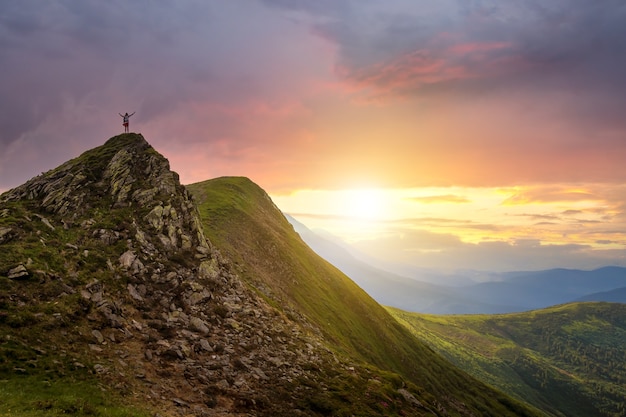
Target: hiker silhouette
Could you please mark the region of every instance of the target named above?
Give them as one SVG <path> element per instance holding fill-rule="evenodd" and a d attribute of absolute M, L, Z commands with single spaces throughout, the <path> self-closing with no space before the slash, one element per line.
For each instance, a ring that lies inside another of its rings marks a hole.
<path fill-rule="evenodd" d="M 121 113 L 118 113 L 123 119 L 124 132 L 127 133 L 129 132 L 129 120 L 131 116 L 135 114 L 135 112 L 134 112 L 130 114 L 126 112 L 123 116 Z"/>

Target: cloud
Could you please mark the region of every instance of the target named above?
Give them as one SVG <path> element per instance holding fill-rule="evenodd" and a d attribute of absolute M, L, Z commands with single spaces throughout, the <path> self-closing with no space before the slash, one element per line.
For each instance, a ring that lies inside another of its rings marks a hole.
<path fill-rule="evenodd" d="M 410 200 L 426 204 L 435 204 L 458 203 L 468 203 L 472 201 L 465 197 L 451 194 L 446 195 L 429 196 L 421 197 L 414 197 L 410 198 Z"/>
<path fill-rule="evenodd" d="M 534 182 L 623 181 L 625 172 L 620 169 L 626 150 L 622 140 L 626 126 L 621 110 L 626 106 L 626 73 L 619 69 L 626 66 L 626 27 L 622 23 L 626 17 L 626 10 L 615 0 L 592 3 L 581 0 L 557 0 L 548 4 L 531 1 L 466 1 L 448 0 L 418 4 L 405 0 L 316 3 L 313 7 L 298 1 L 269 1 L 275 8 L 309 14 L 315 17 L 310 23 L 313 33 L 334 44 L 336 49 L 335 72 L 341 83 L 336 84 L 339 94 L 345 94 L 363 108 L 376 107 L 380 125 L 393 118 L 392 112 L 403 114 L 410 128 L 396 124 L 381 134 L 385 141 L 407 150 L 407 162 L 397 156 L 395 163 L 399 172 L 413 170 L 412 185 L 424 181 L 431 184 L 496 185 Z M 411 130 L 412 143 L 399 138 L 403 128 Z M 352 138 L 362 136 L 369 131 L 353 126 Z M 364 110 L 360 119 L 377 118 Z M 373 167 L 378 176 L 384 176 L 383 167 Z M 372 165 L 369 160 L 360 163 Z"/>
<path fill-rule="evenodd" d="M 0 94 L 3 111 L 0 115 L 0 189 L 14 186 L 45 169 L 49 169 L 121 131 L 118 112 L 137 111 L 131 122 L 131 130 L 142 132 L 155 147 L 180 164 L 172 164 L 173 169 L 182 169 L 181 179 L 200 180 L 200 174 L 220 173 L 206 167 L 226 167 L 229 173 L 240 167 L 240 174 L 249 174 L 263 153 L 280 158 L 288 141 L 298 146 L 307 132 L 303 122 L 309 111 L 302 100 L 327 73 L 327 66 L 319 53 L 326 46 L 300 23 L 290 21 L 254 1 L 238 4 L 231 2 L 201 2 L 185 1 L 150 5 L 117 1 L 102 3 L 94 1 L 69 2 L 54 0 L 44 3 L 26 0 L 20 3 L 6 2 L 0 3 L 0 61 L 4 63 Z M 186 145 L 194 150 L 211 149 L 216 153 L 203 151 L 205 169 L 188 163 L 194 156 L 182 154 Z M 55 150 L 52 155 L 43 152 L 48 145 Z M 231 161 L 233 168 L 224 166 L 223 160 Z"/>
<path fill-rule="evenodd" d="M 619 2 L 611 1 L 593 4 L 580 0 L 560 0 L 545 6 L 528 1 L 522 2 L 504 1 L 442 2 L 438 5 L 422 8 L 403 1 L 394 1 L 378 8 L 370 4 L 354 6 L 350 11 L 356 18 L 338 20 L 327 24 L 327 34 L 341 46 L 343 75 L 357 83 L 368 83 L 383 90 L 393 89 L 396 93 L 416 93 L 428 85 L 452 83 L 458 80 L 469 80 L 468 87 L 486 89 L 507 83 L 540 85 L 542 89 L 548 85 L 559 88 L 598 88 L 598 83 L 580 83 L 601 74 L 608 75 L 600 83 L 604 88 L 615 83 L 623 86 L 626 76 L 614 66 L 626 58 L 613 55 L 623 49 L 626 30 L 622 24 L 626 12 Z M 385 57 L 370 50 L 383 45 L 396 45 L 384 50 Z M 389 86 L 388 79 L 401 79 L 399 84 Z M 375 17 L 381 23 L 369 25 Z M 391 77 L 384 76 L 391 71 L 397 76 Z M 455 83 L 455 88 L 463 87 L 464 83 Z M 372 63 L 371 57 L 377 57 Z"/>
<path fill-rule="evenodd" d="M 453 235 L 420 231 L 408 232 L 378 239 L 364 240 L 353 244 L 357 249 L 379 259 L 422 268 L 430 268 L 442 271 L 451 271 L 465 269 L 492 271 L 533 270 L 548 269 L 565 265 L 570 268 L 591 269 L 609 264 L 626 265 L 626 259 L 622 256 L 618 256 L 618 251 L 614 249 L 593 249 L 589 245 L 571 244 L 546 244 L 537 239 L 520 239 L 509 242 L 496 240 L 477 243 L 469 243 L 463 242 Z M 608 240 L 601 243 L 609 246 Z"/>
<path fill-rule="evenodd" d="M 615 0 L 592 5 L 581 0 L 559 0 L 543 6 L 534 2 L 445 0 L 418 4 L 409 0 L 318 1 L 272 0 L 233 2 L 184 0 L 176 3 L 78 2 L 25 0 L 0 4 L 0 60 L 4 71 L 0 86 L 0 188 L 14 186 L 119 132 L 118 112 L 137 111 L 130 128 L 143 132 L 155 147 L 166 154 L 185 181 L 201 180 L 203 175 L 248 175 L 272 191 L 302 186 L 328 188 L 367 182 L 392 186 L 441 185 L 512 185 L 531 182 L 624 181 L 624 109 L 624 44 L 623 9 Z M 53 155 L 36 151 L 52 142 Z"/>
<path fill-rule="evenodd" d="M 505 200 L 502 205 L 525 205 L 535 203 L 570 202 L 587 201 L 595 201 L 602 200 L 602 197 L 594 194 L 591 189 L 577 188 L 572 188 L 565 186 L 556 185 L 552 186 L 546 186 L 528 187 L 521 190 Z"/>
<path fill-rule="evenodd" d="M 522 214 L 519 216 L 527 217 L 536 220 L 557 220 L 560 218 L 559 217 L 555 215 L 545 214 Z"/>
<path fill-rule="evenodd" d="M 355 92 L 373 100 L 407 98 L 427 99 L 443 94 L 474 100 L 477 95 L 509 95 L 513 92 L 529 93 L 536 99 L 550 95 L 559 100 L 560 119 L 576 118 L 579 124 L 591 125 L 604 131 L 610 127 L 622 129 L 626 126 L 620 110 L 626 104 L 626 98 L 620 92 L 626 88 L 626 73 L 620 69 L 626 67 L 626 26 L 622 24 L 626 17 L 626 11 L 618 0 L 591 3 L 584 0 L 557 0 L 548 4 L 531 1 L 443 1 L 417 4 L 406 0 L 343 2 L 315 2 L 315 7 L 307 7 L 301 1 L 266 1 L 274 6 L 303 11 L 326 18 L 315 25 L 314 32 L 338 45 L 336 72 Z M 602 139 L 616 145 L 617 137 Z"/>

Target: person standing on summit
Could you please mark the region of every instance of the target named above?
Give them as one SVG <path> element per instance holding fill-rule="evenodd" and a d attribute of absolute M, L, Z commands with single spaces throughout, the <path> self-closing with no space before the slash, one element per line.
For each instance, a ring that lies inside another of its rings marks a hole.
<path fill-rule="evenodd" d="M 123 116 L 121 113 L 117 113 L 123 118 L 123 124 L 125 133 L 128 133 L 129 131 L 129 118 L 136 113 L 134 112 L 130 114 L 129 114 L 126 112 Z"/>

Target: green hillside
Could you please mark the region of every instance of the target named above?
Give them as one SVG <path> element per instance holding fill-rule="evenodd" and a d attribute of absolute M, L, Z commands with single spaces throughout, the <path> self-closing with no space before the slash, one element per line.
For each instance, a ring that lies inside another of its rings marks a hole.
<path fill-rule="evenodd" d="M 233 261 L 235 270 L 253 288 L 292 319 L 302 323 L 311 333 L 322 335 L 334 352 L 342 357 L 353 358 L 358 365 L 370 364 L 399 376 L 392 377 L 416 385 L 423 396 L 419 400 L 442 410 L 432 413 L 490 415 L 496 416 L 515 415 L 534 415 L 530 410 L 520 407 L 518 403 L 474 380 L 451 365 L 425 345 L 419 342 L 383 308 L 338 270 L 315 254 L 300 238 L 263 190 L 248 179 L 229 176 L 187 186 L 198 206 L 206 235 L 225 257 Z M 344 393 L 335 393 L 331 390 L 325 394 L 331 402 Z M 434 396 L 445 403 L 437 405 Z"/>
<path fill-rule="evenodd" d="M 626 416 L 626 305 L 603 303 L 576 303 L 523 313 L 500 315 L 433 316 L 388 309 L 392 314 L 418 337 L 465 371 L 517 398 L 535 406 L 554 416 Z"/>

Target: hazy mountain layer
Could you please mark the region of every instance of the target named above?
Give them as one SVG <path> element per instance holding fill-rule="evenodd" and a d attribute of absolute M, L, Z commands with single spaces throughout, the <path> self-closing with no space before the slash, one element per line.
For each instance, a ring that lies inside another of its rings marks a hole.
<path fill-rule="evenodd" d="M 588 295 L 615 290 L 626 285 L 626 268 L 618 267 L 607 267 L 589 271 L 562 269 L 528 272 L 489 273 L 488 277 L 491 281 L 469 285 L 444 285 L 451 280 L 457 283 L 462 280 L 457 276 L 449 277 L 445 275 L 424 271 L 411 278 L 397 275 L 376 267 L 356 258 L 342 246 L 313 232 L 297 221 L 289 219 L 305 242 L 319 254 L 347 275 L 376 300 L 382 304 L 410 311 L 433 314 L 492 314 L 525 311 L 575 301 Z M 624 302 L 618 290 L 614 295 L 606 294 L 606 301 L 617 301 Z M 602 295 L 588 300 L 605 300 Z"/>
<path fill-rule="evenodd" d="M 613 290 L 600 292 L 587 295 L 580 298 L 575 301 L 601 301 L 617 303 L 626 303 L 626 287 L 622 287 Z"/>

